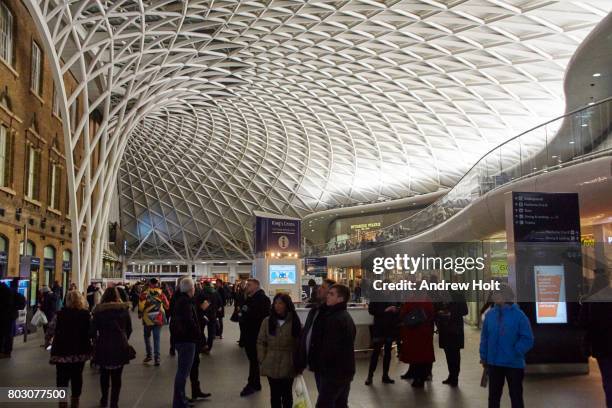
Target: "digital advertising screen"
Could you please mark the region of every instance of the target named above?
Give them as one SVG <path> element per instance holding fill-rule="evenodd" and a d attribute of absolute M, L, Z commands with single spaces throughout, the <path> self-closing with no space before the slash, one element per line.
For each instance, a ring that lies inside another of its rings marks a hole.
<path fill-rule="evenodd" d="M 563 265 L 535 265 L 534 269 L 536 304 L 536 321 L 540 324 L 554 324 L 567 323 L 567 309 L 565 295 L 565 278 Z"/>
<path fill-rule="evenodd" d="M 23 280 L 19 280 L 18 288 L 18 292 L 24 296 L 27 300 L 27 298 L 28 280 L 27 280 L 21 279 Z M 6 284 L 6 286 L 10 287 L 12 279 L 1 279 L 0 281 Z"/>
<path fill-rule="evenodd" d="M 269 281 L 271 285 L 290 284 L 295 284 L 297 280 L 297 270 L 296 265 L 269 265 Z"/>

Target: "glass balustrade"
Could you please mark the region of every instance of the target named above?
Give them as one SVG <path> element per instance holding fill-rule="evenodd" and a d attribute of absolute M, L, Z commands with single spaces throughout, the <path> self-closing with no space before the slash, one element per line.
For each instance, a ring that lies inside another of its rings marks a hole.
<path fill-rule="evenodd" d="M 505 142 L 487 153 L 460 179 L 458 183 L 443 196 L 429 206 L 397 223 L 382 228 L 377 231 L 374 239 L 364 240 L 358 234 L 339 240 L 320 245 L 305 245 L 303 249 L 304 256 L 323 256 L 369 248 L 404 239 L 426 231 L 452 217 L 484 195 L 506 184 L 612 153 L 612 97 L 564 115 L 523 133 Z M 374 235 L 369 230 L 368 235 Z"/>

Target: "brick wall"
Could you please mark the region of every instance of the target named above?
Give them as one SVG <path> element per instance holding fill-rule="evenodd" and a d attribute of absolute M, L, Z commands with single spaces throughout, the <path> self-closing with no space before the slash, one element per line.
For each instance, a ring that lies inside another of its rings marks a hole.
<path fill-rule="evenodd" d="M 0 0 L 13 12 L 14 59 L 10 65 L 0 59 L 0 93 L 6 93 L 11 106 L 5 107 L 0 102 L 0 124 L 8 127 L 13 131 L 14 142 L 12 166 L 12 182 L 8 188 L 0 188 L 0 232 L 9 243 L 8 254 L 8 263 L 0 268 L 4 276 L 16 276 L 19 272 L 19 242 L 24 239 L 25 224 L 28 224 L 28 238 L 36 247 L 35 256 L 41 259 L 40 272 L 43 276 L 43 252 L 46 245 L 54 246 L 56 255 L 54 280 L 61 281 L 62 261 L 63 250 L 71 250 L 71 241 L 67 184 L 64 150 L 63 127 L 61 119 L 53 114 L 54 85 L 51 67 L 34 23 L 25 6 L 18 0 Z M 26 171 L 26 152 L 28 143 L 41 151 L 39 200 L 31 200 L 25 197 Z M 31 58 L 33 41 L 37 42 L 43 53 L 43 76 L 42 95 L 38 96 L 31 89 Z M 48 201 L 50 182 L 50 161 L 54 161 L 62 166 L 61 184 L 56 191 L 60 196 L 60 204 L 58 209 L 50 209 Z M 69 72 L 64 78 L 65 84 L 69 92 L 76 88 L 77 82 Z M 21 209 L 20 221 L 16 215 L 18 208 Z"/>

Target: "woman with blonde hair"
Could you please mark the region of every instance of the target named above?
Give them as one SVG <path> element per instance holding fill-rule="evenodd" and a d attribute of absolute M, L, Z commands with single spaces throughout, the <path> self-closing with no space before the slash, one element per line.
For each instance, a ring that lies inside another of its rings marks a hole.
<path fill-rule="evenodd" d="M 51 352 L 50 363 L 56 365 L 56 387 L 67 387 L 71 384 L 71 407 L 78 407 L 83 384 L 82 375 L 85 362 L 91 358 L 92 347 L 89 334 L 90 316 L 87 303 L 82 294 L 77 291 L 69 291 L 66 296 L 66 306 L 58 312 L 49 327 L 53 337 Z M 60 407 L 68 407 L 67 402 L 60 402 Z"/>

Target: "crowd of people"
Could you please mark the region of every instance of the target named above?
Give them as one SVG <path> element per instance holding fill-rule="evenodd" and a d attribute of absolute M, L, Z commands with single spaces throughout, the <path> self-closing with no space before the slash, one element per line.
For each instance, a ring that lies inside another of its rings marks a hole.
<path fill-rule="evenodd" d="M 352 297 L 349 288 L 326 278 L 309 300 L 307 317 L 302 323 L 290 295 L 278 292 L 271 301 L 256 278 L 229 285 L 220 280 L 196 282 L 188 275 L 171 285 L 161 283 L 155 278 L 131 286 L 119 284 L 102 289 L 98 284 L 91 284 L 83 294 L 72 285 L 66 293 L 55 288 L 41 290 L 39 306 L 48 319 L 44 328 L 46 341 L 50 346 L 50 363 L 55 365 L 57 387 L 71 387 L 70 407 L 78 407 L 83 385 L 83 371 L 87 360 L 99 373 L 101 407 L 119 407 L 123 367 L 137 356 L 131 343 L 132 325 L 130 310 L 137 311 L 143 327 L 146 354 L 143 363 L 159 366 L 161 358 L 160 333 L 167 324 L 170 332 L 170 353 L 177 360 L 172 403 L 173 408 L 191 407 L 194 401 L 211 397 L 210 393 L 202 391 L 199 379 L 200 353 L 211 353 L 215 339 L 222 337 L 225 306 L 234 306 L 231 321 L 238 323 L 240 330 L 239 344 L 244 350 L 249 368 L 240 396 L 247 397 L 262 390 L 261 377 L 266 377 L 270 391 L 270 405 L 274 408 L 293 408 L 293 387 L 295 379 L 308 369 L 313 372 L 318 393 L 316 408 L 347 408 L 352 382 L 356 374 L 355 349 L 356 327 L 346 305 Z M 364 385 L 372 385 L 380 356 L 383 352 L 382 383 L 395 384 L 389 373 L 395 342 L 399 359 L 410 366 L 400 378 L 412 380 L 412 387 L 421 388 L 432 379 L 432 367 L 435 361 L 434 332 L 438 333 L 439 346 L 444 352 L 449 376 L 441 382 L 451 387 L 459 387 L 461 367 L 461 350 L 465 345 L 463 317 L 468 313 L 467 303 L 459 292 L 436 293 L 417 291 L 404 303 L 372 302 L 367 309 L 373 317 L 371 332 L 372 353 Z M 514 301 L 514 293 L 503 284 L 500 290 L 493 292 L 482 310 L 483 320 L 479 346 L 480 361 L 488 379 L 488 407 L 499 407 L 504 386 L 507 382 L 512 408 L 523 408 L 523 381 L 526 355 L 533 346 L 534 338 L 528 318 Z M 609 284 L 596 288 L 583 304 L 580 320 L 586 329 L 592 355 L 599 363 L 608 408 L 612 406 L 612 318 L 612 289 Z M 26 305 L 13 283 L 10 288 L 0 283 L 0 345 L 4 357 L 10 354 L 8 337 L 12 333 L 16 312 Z M 188 377 L 192 386 L 189 399 L 185 390 Z M 69 402 L 61 402 L 60 406 L 67 407 Z"/>

